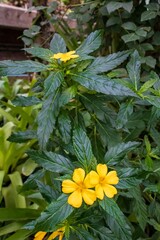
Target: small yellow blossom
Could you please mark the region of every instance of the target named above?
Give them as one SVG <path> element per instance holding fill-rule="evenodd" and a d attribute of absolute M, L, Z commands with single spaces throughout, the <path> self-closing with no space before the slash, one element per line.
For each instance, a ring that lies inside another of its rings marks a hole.
<path fill-rule="evenodd" d="M 52 240 L 56 238 L 58 236 L 59 236 L 59 240 L 62 240 L 64 235 L 65 229 L 65 227 L 61 227 L 63 228 L 60 228 L 52 233 L 49 237 L 48 240 Z"/>
<path fill-rule="evenodd" d="M 98 164 L 96 170 L 98 171 L 91 171 L 88 175 L 86 180 L 89 181 L 93 188 L 94 186 L 95 188 L 96 195 L 101 201 L 104 197 L 104 193 L 108 198 L 113 198 L 116 193 L 117 195 L 117 189 L 113 186 L 111 185 L 115 185 L 119 182 L 119 178 L 117 177 L 117 173 L 116 171 L 112 171 L 108 172 L 108 169 L 106 164 Z"/>
<path fill-rule="evenodd" d="M 66 53 L 60 53 L 54 54 L 51 58 L 55 59 L 59 59 L 64 62 L 65 62 L 71 59 L 77 58 L 80 56 L 75 54 L 74 55 L 75 51 L 70 51 Z"/>
<path fill-rule="evenodd" d="M 47 233 L 48 232 L 44 232 L 40 231 L 36 233 L 34 237 L 34 240 L 43 240 L 43 239 Z"/>
<path fill-rule="evenodd" d="M 59 240 L 62 240 L 64 235 L 65 229 L 65 227 L 61 227 L 63 228 L 60 228 L 52 233 L 47 239 L 48 240 L 52 240 L 59 236 Z M 48 232 L 44 232 L 40 231 L 36 233 L 34 237 L 34 240 L 43 240 L 45 236 L 47 233 Z"/>
<path fill-rule="evenodd" d="M 82 201 L 83 199 L 85 203 L 89 205 L 92 205 L 96 199 L 96 195 L 94 190 L 88 189 L 91 188 L 92 188 L 92 186 L 89 181 L 87 175 L 85 178 L 85 172 L 82 168 L 78 168 L 74 170 L 73 175 L 72 177 L 73 181 L 68 179 L 63 181 L 62 184 L 62 192 L 65 193 L 71 193 L 69 197 L 68 198 L 68 203 L 74 207 L 77 208 L 81 207 L 82 203 Z"/>

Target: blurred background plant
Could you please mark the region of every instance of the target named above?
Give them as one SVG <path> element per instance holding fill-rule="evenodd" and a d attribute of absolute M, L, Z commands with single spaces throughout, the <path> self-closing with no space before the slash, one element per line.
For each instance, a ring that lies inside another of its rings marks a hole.
<path fill-rule="evenodd" d="M 16 100 L 20 93 L 22 102 L 24 97 L 30 95 L 30 88 L 34 81 L 30 82 L 26 79 L 8 79 L 8 77 L 2 77 L 0 81 L 1 94 L 0 95 L 0 164 L 0 207 L 0 239 L 4 234 L 7 238 L 7 234 L 8 234 L 17 230 L 25 223 L 27 219 L 31 219 L 38 215 L 34 210 L 38 208 L 38 205 L 31 204 L 30 200 L 19 194 L 18 188 L 23 185 L 24 180 L 34 171 L 37 165 L 33 161 L 28 158 L 26 154 L 26 150 L 36 143 L 36 139 L 30 140 L 30 135 L 34 136 L 35 118 L 37 114 L 37 107 L 31 106 L 23 107 L 16 105 Z M 16 135 L 12 135 L 13 131 L 18 131 L 23 137 L 23 142 L 19 139 L 18 143 L 16 140 Z M 27 130 L 27 134 L 25 138 L 23 132 Z M 13 98 L 15 101 L 12 102 Z"/>

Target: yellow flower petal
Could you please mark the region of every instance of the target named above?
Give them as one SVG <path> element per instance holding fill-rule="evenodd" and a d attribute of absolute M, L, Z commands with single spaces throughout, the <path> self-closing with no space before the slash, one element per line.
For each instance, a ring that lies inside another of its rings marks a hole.
<path fill-rule="evenodd" d="M 69 55 L 71 55 L 75 53 L 77 51 L 70 51 L 66 53 Z"/>
<path fill-rule="evenodd" d="M 65 180 L 62 182 L 62 192 L 65 193 L 71 193 L 75 191 L 78 187 L 76 183 L 71 180 L 67 180 L 69 179 Z"/>
<path fill-rule="evenodd" d="M 53 232 L 49 237 L 48 240 L 51 240 L 56 238 L 60 233 L 57 231 Z"/>
<path fill-rule="evenodd" d="M 63 56 L 63 53 L 56 53 L 58 54 L 54 54 L 53 57 L 50 58 L 59 59 Z"/>
<path fill-rule="evenodd" d="M 36 233 L 34 237 L 34 240 L 43 240 L 43 239 L 47 233 L 47 232 L 40 231 Z"/>
<path fill-rule="evenodd" d="M 85 175 L 85 171 L 81 168 L 76 168 L 78 169 L 75 169 L 73 173 L 73 178 L 72 176 L 73 179 L 77 184 L 82 183 L 83 183 Z"/>
<path fill-rule="evenodd" d="M 68 198 L 68 204 L 69 204 L 74 207 L 77 208 L 79 208 L 82 204 L 82 195 L 80 190 L 77 190 L 73 192 Z"/>
<path fill-rule="evenodd" d="M 108 198 L 113 198 L 116 193 L 117 195 L 117 190 L 114 186 L 106 184 L 102 186 L 105 194 Z"/>
<path fill-rule="evenodd" d="M 97 168 L 97 171 L 100 177 L 102 177 L 102 178 L 106 176 L 108 169 L 106 164 L 98 164 L 96 170 Z"/>
<path fill-rule="evenodd" d="M 86 188 L 92 188 L 96 186 L 99 182 L 99 175 L 94 171 L 89 172 L 86 176 L 84 182 L 85 187 L 86 185 Z"/>
<path fill-rule="evenodd" d="M 82 192 L 82 196 L 84 200 L 85 203 L 89 205 L 92 205 L 96 199 L 96 194 L 94 190 L 87 189 L 83 189 Z"/>
<path fill-rule="evenodd" d="M 119 178 L 117 176 L 117 172 L 115 171 L 110 171 L 105 178 L 105 183 L 110 184 L 118 184 L 119 180 Z"/>
<path fill-rule="evenodd" d="M 98 197 L 101 201 L 104 197 L 104 192 L 102 187 L 101 184 L 97 184 L 95 188 L 97 199 Z"/>
<path fill-rule="evenodd" d="M 63 232 L 61 235 L 60 233 L 59 240 L 62 240 L 64 235 Z"/>

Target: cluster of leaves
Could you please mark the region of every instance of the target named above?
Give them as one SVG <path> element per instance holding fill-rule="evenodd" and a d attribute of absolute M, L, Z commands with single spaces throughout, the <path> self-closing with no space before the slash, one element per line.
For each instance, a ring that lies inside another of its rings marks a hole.
<path fill-rule="evenodd" d="M 159 183 L 160 171 L 160 147 L 159 118 L 160 114 L 159 105 L 160 91 L 159 93 L 160 79 L 155 72 L 145 75 L 141 75 L 141 58 L 137 52 L 122 51 L 105 56 L 94 57 L 91 53 L 95 52 L 101 45 L 102 36 L 101 31 L 95 31 L 89 35 L 75 51 L 80 56 L 65 63 L 50 57 L 59 52 L 67 52 L 65 41 L 58 34 L 54 34 L 53 38 L 50 43 L 50 50 L 38 47 L 25 49 L 37 59 L 43 59 L 44 63 L 29 60 L 25 61 L 0 61 L 0 75 L 19 74 L 27 72 L 42 72 L 32 90 L 32 97 L 17 97 L 13 104 L 22 106 L 31 105 L 41 106 L 37 119 L 37 128 L 30 134 L 26 131 L 13 133 L 10 138 L 20 143 L 28 138 L 32 139 L 37 138 L 39 144 L 28 151 L 28 156 L 40 166 L 26 181 L 20 191 L 22 195 L 29 197 L 34 204 L 38 203 L 41 214 L 37 219 L 25 225 L 24 229 L 18 231 L 8 239 L 15 239 L 19 236 L 24 239 L 38 231 L 52 232 L 65 225 L 65 239 L 85 240 L 92 239 L 117 239 L 125 240 L 138 239 L 158 239 L 160 235 L 160 187 Z M 118 194 L 115 200 L 106 198 L 89 207 L 84 204 L 79 210 L 75 209 L 67 203 L 68 196 L 61 192 L 61 181 L 71 178 L 74 168 L 81 167 L 87 170 L 94 169 L 97 163 L 106 163 L 109 168 L 117 171 L 120 181 L 117 186 Z M 128 58 L 126 69 L 114 69 Z"/>
<path fill-rule="evenodd" d="M 23 131 L 27 130 L 28 136 L 32 132 L 29 128 L 34 126 L 35 122 L 35 118 L 37 114 L 37 109 L 33 106 L 29 106 L 21 107 L 20 105 L 15 106 L 16 100 L 16 96 L 20 95 L 23 101 L 24 96 L 28 96 L 30 93 L 30 88 L 32 84 L 28 84 L 28 79 L 26 80 L 18 79 L 15 81 L 6 77 L 2 77 L 0 81 L 1 88 L 0 101 L 0 169 L 0 207 L 1 205 L 0 214 L 0 238 L 4 235 L 10 234 L 18 229 L 27 222 L 26 221 L 34 218 L 39 215 L 33 210 L 34 206 L 32 204 L 32 209 L 25 209 L 31 206 L 30 204 L 24 196 L 20 195 L 18 191 L 18 187 L 23 185 L 24 178 L 30 175 L 36 168 L 37 164 L 27 157 L 26 150 L 30 148 L 37 140 L 35 139 L 31 140 L 26 138 L 24 141 L 15 141 L 14 135 L 10 138 L 11 133 L 14 131 Z M 24 208 L 24 211 L 20 210 L 20 208 Z M 4 223 L 4 221 L 9 221 L 9 223 Z"/>
<path fill-rule="evenodd" d="M 159 1 L 149 0 L 151 1 L 133 1 L 135 0 L 127 1 L 113 1 L 109 0 L 99 1 L 101 0 L 89 1 L 85 0 L 82 5 L 78 5 L 73 8 L 71 14 L 68 16 L 74 19 L 77 19 L 77 23 L 83 35 L 96 29 L 102 28 L 105 32 L 104 45 L 105 46 L 104 51 L 107 53 L 120 51 L 126 49 L 137 49 L 139 53 L 142 57 L 142 61 L 147 69 L 154 68 L 157 64 L 158 68 L 160 59 L 158 54 L 160 47 L 160 34 L 159 30 L 160 8 Z"/>

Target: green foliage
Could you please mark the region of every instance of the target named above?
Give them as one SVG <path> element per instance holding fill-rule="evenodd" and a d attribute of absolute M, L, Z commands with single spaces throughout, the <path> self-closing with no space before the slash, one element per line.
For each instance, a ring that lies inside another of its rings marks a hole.
<path fill-rule="evenodd" d="M 57 60 L 51 57 L 47 59 L 47 54 L 52 52 L 52 56 L 62 50 L 65 55 L 67 48 L 63 39 L 56 33 L 51 41 L 50 50 L 41 48 L 29 50 L 36 58 L 45 59 L 45 64 L 41 63 L 39 70 L 41 81 L 37 81 L 31 89 L 28 96 L 18 96 L 12 103 L 17 104 L 15 108 L 9 103 L 5 104 L 13 110 L 29 108 L 36 108 L 38 113 L 35 117 L 33 126 L 26 130 L 27 122 L 22 131 L 20 127 L 10 136 L 8 144 L 26 143 L 31 139 L 34 143 L 26 153 L 27 160 L 26 164 L 34 166 L 35 172 L 28 170 L 29 176 L 24 184 L 20 184 L 18 195 L 32 202 L 30 208 L 38 208 L 39 216 L 31 216 L 32 221 L 24 222 L 23 230 L 28 230 L 28 232 L 19 230 L 8 238 L 13 239 L 19 234 L 25 238 L 33 235 L 39 231 L 46 231 L 48 235 L 60 228 L 65 227 L 65 239 L 101 240 L 108 239 L 121 240 L 142 239 L 156 239 L 159 234 L 159 204 L 160 148 L 159 119 L 160 115 L 159 104 L 159 76 L 155 72 L 145 73 L 142 67 L 143 59 L 137 51 L 124 51 L 96 58 L 96 52 L 101 43 L 102 31 L 94 31 L 86 39 L 74 52 L 80 56 L 64 61 L 61 57 Z M 89 206 L 84 200 L 80 208 L 72 207 L 68 201 L 69 193 L 62 193 L 62 181 L 66 180 L 71 181 L 75 179 L 74 169 L 84 168 L 86 174 L 93 170 L 95 170 L 98 163 L 107 165 L 109 171 L 116 171 L 120 182 L 115 185 L 117 193 L 114 199 L 106 196 L 101 200 L 97 198 L 93 204 Z M 10 73 L 14 65 L 14 72 L 21 74 L 21 70 L 28 73 L 28 69 L 24 68 L 26 61 L 19 63 L 9 62 L 8 66 L 3 60 L 0 64 L 1 73 Z M 132 3 L 110 2 L 106 6 L 110 14 L 117 10 L 122 9 L 130 13 L 133 7 Z M 15 182 L 19 176 L 16 171 L 8 175 L 13 185 L 13 191 L 16 187 Z M 27 61 L 29 71 L 34 69 L 34 62 L 38 67 L 38 62 Z M 4 174 L 3 168 L 0 172 L 0 187 L 2 184 Z M 128 25 L 124 28 L 135 28 L 134 24 Z M 125 69 L 121 64 L 127 60 Z M 14 121 L 19 123 L 19 118 Z M 8 143 L 4 143 L 4 149 Z M 120 65 L 120 69 L 115 69 Z"/>

